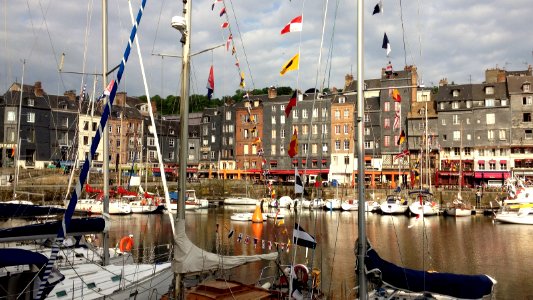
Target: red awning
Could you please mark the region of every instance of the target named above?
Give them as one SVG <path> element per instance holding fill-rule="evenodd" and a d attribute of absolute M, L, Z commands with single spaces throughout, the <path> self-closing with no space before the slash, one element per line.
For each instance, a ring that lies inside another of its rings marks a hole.
<path fill-rule="evenodd" d="M 329 169 L 310 169 L 306 170 L 299 170 L 299 174 L 302 175 L 303 175 L 305 171 L 306 176 L 307 175 L 311 175 L 326 174 L 329 172 Z M 287 175 L 294 174 L 294 170 L 270 170 L 270 174 L 275 175 Z"/>
<path fill-rule="evenodd" d="M 259 169 L 250 169 L 245 172 L 246 173 L 261 173 L 261 170 Z"/>
<path fill-rule="evenodd" d="M 446 172 L 442 171 L 437 173 L 440 175 L 438 176 L 450 176 L 450 172 Z"/>
<path fill-rule="evenodd" d="M 486 173 L 484 174 L 484 178 L 491 179 L 499 179 L 503 178 L 503 177 L 502 173 L 498 172 L 499 173 Z"/>
<path fill-rule="evenodd" d="M 293 159 L 292 162 L 293 163 L 298 163 L 298 160 L 297 159 Z"/>
<path fill-rule="evenodd" d="M 271 159 L 270 164 L 277 164 L 277 160 L 272 160 Z"/>
<path fill-rule="evenodd" d="M 304 164 L 308 161 L 306 159 L 302 159 L 302 163 Z"/>
<path fill-rule="evenodd" d="M 474 176 L 474 172 L 463 172 L 463 176 Z"/>
<path fill-rule="evenodd" d="M 190 173 L 194 173 L 198 172 L 198 169 L 196 168 L 188 168 L 187 167 L 186 172 Z"/>
<path fill-rule="evenodd" d="M 496 160 L 490 160 L 489 163 L 494 164 L 496 163 Z"/>
<path fill-rule="evenodd" d="M 478 160 L 477 164 L 478 163 L 479 164 L 483 164 L 486 162 L 483 160 Z"/>
<path fill-rule="evenodd" d="M 505 164 L 508 162 L 505 160 L 500 160 L 500 164 Z"/>
<path fill-rule="evenodd" d="M 312 159 L 312 162 L 317 162 L 319 160 L 315 159 Z"/>
<path fill-rule="evenodd" d="M 327 163 L 327 159 L 322 159 L 322 163 Z"/>
<path fill-rule="evenodd" d="M 175 170 L 171 168 L 164 168 L 164 172 L 167 173 L 171 173 Z M 152 172 L 160 173 L 160 168 L 154 168 L 153 167 Z"/>

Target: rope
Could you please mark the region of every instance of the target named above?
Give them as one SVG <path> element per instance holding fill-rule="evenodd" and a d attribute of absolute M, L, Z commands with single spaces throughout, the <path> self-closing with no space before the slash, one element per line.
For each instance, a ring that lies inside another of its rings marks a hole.
<path fill-rule="evenodd" d="M 132 44 L 137 32 L 137 28 L 140 22 L 146 2 L 146 0 L 143 0 L 131 32 L 129 40 L 123 55 L 119 69 L 117 73 L 117 79 L 113 84 L 107 105 L 105 105 L 99 125 L 91 145 L 90 155 L 87 156 L 81 170 L 79 180 L 73 193 L 64 216 L 62 229 L 59 230 L 56 242 L 52 248 L 52 252 L 50 258 L 47 263 L 39 289 L 34 299 L 41 299 L 49 276 L 56 260 L 60 248 L 56 245 L 63 242 L 68 227 L 69 227 L 77 201 L 82 192 L 91 164 L 92 158 L 96 152 L 99 143 L 103 133 L 103 128 L 105 128 L 118 87 L 122 78 L 126 63 L 129 57 Z"/>

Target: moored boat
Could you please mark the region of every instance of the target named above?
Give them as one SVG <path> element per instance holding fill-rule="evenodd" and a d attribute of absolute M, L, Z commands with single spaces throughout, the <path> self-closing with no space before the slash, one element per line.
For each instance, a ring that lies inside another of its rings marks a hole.
<path fill-rule="evenodd" d="M 386 214 L 406 214 L 409 208 L 408 201 L 404 199 L 402 199 L 400 195 L 392 194 L 393 195 L 388 195 L 385 201 L 383 201 L 380 205 L 380 209 L 381 213 Z"/>

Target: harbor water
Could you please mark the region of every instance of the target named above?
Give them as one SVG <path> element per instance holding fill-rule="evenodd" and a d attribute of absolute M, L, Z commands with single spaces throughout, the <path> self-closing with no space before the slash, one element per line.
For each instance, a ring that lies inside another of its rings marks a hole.
<path fill-rule="evenodd" d="M 367 213 L 367 236 L 371 244 L 383 258 L 397 264 L 411 268 L 465 274 L 487 274 L 499 281 L 495 288 L 494 299 L 533 299 L 533 293 L 531 260 L 533 262 L 533 226 L 522 225 L 494 224 L 490 216 L 478 215 L 458 218 L 439 216 L 420 218 Z M 307 263 L 320 270 L 322 291 L 332 299 L 355 299 L 354 288 L 356 284 L 354 247 L 358 235 L 357 222 L 357 212 L 310 210 L 281 210 L 285 219 L 269 219 L 262 224 L 229 220 L 233 212 L 252 212 L 255 207 L 245 206 L 220 207 L 186 212 L 187 234 L 194 243 L 205 250 L 229 255 L 256 254 L 274 251 L 276 244 L 280 250 L 282 265 L 291 262 L 296 250 L 296 263 Z M 110 244 L 117 243 L 124 235 L 133 234 L 137 248 L 150 250 L 153 246 L 173 242 L 169 215 L 133 215 L 111 217 Z M 298 222 L 302 228 L 315 237 L 317 244 L 315 251 L 291 244 L 287 253 L 287 244 L 292 236 L 294 222 Z M 258 280 L 262 270 L 268 263 L 258 262 L 231 271 L 231 278 L 252 284 Z M 148 255 L 147 251 L 140 251 L 139 256 Z M 273 250 L 267 250 L 270 241 Z"/>

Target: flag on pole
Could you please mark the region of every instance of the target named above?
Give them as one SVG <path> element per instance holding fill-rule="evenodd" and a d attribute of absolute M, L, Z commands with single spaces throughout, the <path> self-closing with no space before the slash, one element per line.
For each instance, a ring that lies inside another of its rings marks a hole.
<path fill-rule="evenodd" d="M 232 34 L 230 34 L 227 40 L 226 45 L 227 51 L 229 51 L 229 45 L 231 44 L 232 40 Z"/>
<path fill-rule="evenodd" d="M 386 49 L 386 55 L 389 56 L 390 51 L 391 53 L 391 48 L 390 43 L 386 34 L 385 32 L 382 45 L 383 50 L 384 49 Z"/>
<path fill-rule="evenodd" d="M 227 8 L 223 7 L 220 12 L 219 15 L 221 17 L 226 13 L 226 9 Z"/>
<path fill-rule="evenodd" d="M 300 15 L 291 20 L 281 31 L 281 34 L 284 34 L 290 32 L 297 32 L 302 31 L 302 16 Z"/>
<path fill-rule="evenodd" d="M 114 85 L 115 81 L 113 78 L 104 91 L 104 95 L 108 96 L 110 95 Z"/>
<path fill-rule="evenodd" d="M 281 76 L 284 75 L 287 71 L 296 70 L 299 68 L 299 54 L 297 54 L 294 56 L 288 61 L 284 64 L 280 73 Z"/>
<path fill-rule="evenodd" d="M 394 160 L 396 160 L 402 157 L 409 155 L 410 153 L 408 149 L 404 149 L 402 152 L 394 156 Z"/>
<path fill-rule="evenodd" d="M 294 244 L 309 248 L 315 249 L 316 247 L 316 240 L 313 236 L 308 233 L 301 227 L 300 227 L 298 223 L 295 223 L 295 225 L 293 233 L 293 242 Z"/>
<path fill-rule="evenodd" d="M 300 176 L 298 172 L 297 168 L 295 168 L 295 182 L 294 193 L 297 194 L 303 194 L 304 190 L 303 184 Z"/>
<path fill-rule="evenodd" d="M 378 13 L 382 13 L 383 11 L 382 7 L 383 3 L 382 5 L 382 0 L 380 0 L 375 6 L 373 12 L 372 16 L 373 15 L 378 14 Z"/>
<path fill-rule="evenodd" d="M 230 25 L 229 24 L 228 22 L 224 22 L 221 24 L 221 28 L 226 28 Z"/>
<path fill-rule="evenodd" d="M 297 155 L 298 153 L 298 143 L 297 134 L 297 130 L 295 129 L 293 134 L 289 145 L 288 154 L 291 158 Z"/>
<path fill-rule="evenodd" d="M 285 108 L 285 114 L 288 119 L 288 117 L 293 107 L 295 107 L 297 102 L 297 91 L 295 90 L 286 107 Z"/>
<path fill-rule="evenodd" d="M 406 139 L 406 136 L 404 130 L 402 130 L 397 142 L 398 145 L 400 145 L 404 143 Z"/>
<path fill-rule="evenodd" d="M 208 91 L 207 96 L 208 100 L 211 100 L 213 92 L 214 92 L 214 79 L 213 64 L 210 68 L 209 74 L 206 87 Z"/>
<path fill-rule="evenodd" d="M 392 98 L 393 98 L 395 102 L 401 102 L 401 96 L 398 90 L 399 89 L 393 89 L 392 94 Z"/>

